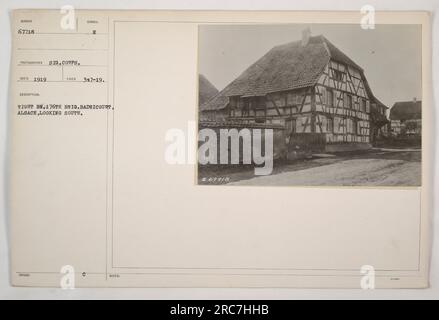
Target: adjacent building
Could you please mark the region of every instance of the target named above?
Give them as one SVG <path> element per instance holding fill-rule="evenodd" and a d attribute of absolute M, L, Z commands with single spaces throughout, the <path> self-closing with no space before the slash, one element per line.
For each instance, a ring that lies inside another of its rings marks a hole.
<path fill-rule="evenodd" d="M 396 102 L 390 110 L 391 131 L 392 135 L 397 136 L 421 136 L 422 132 L 422 102 L 415 99 L 411 101 L 406 101 Z"/>
<path fill-rule="evenodd" d="M 200 107 L 210 100 L 213 97 L 217 94 L 218 94 L 218 90 L 204 75 L 200 74 L 199 76 L 198 93 L 199 94 L 198 99 L 199 107 Z"/>

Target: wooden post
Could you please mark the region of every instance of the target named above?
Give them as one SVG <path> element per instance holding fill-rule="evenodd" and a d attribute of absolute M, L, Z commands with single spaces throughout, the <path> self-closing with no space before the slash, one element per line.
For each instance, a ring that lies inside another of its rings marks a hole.
<path fill-rule="evenodd" d="M 313 86 L 311 92 L 311 133 L 315 133 L 316 131 L 316 113 L 315 115 L 316 109 L 316 101 L 315 94 L 316 96 L 315 86 Z"/>

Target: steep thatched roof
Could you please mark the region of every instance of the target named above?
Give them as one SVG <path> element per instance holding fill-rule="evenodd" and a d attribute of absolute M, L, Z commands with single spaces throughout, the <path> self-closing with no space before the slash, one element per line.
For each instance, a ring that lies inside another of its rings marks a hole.
<path fill-rule="evenodd" d="M 204 75 L 200 74 L 199 77 L 199 104 L 200 106 L 205 103 L 219 92 L 218 91 L 217 89 Z"/>
<path fill-rule="evenodd" d="M 421 119 L 422 117 L 422 102 L 420 101 L 404 101 L 402 102 L 396 102 L 393 106 L 390 111 L 390 119 L 393 120 L 404 120 Z"/>
<path fill-rule="evenodd" d="M 362 68 L 337 48 L 323 36 L 318 36 L 310 37 L 308 44 L 303 46 L 301 41 L 292 42 L 274 47 L 261 58 L 247 69 L 237 78 L 212 99 L 205 104 L 201 106 L 201 110 L 217 110 L 226 107 L 229 96 L 263 96 L 271 92 L 290 90 L 311 86 L 316 83 L 330 59 L 355 67 L 362 72 Z"/>

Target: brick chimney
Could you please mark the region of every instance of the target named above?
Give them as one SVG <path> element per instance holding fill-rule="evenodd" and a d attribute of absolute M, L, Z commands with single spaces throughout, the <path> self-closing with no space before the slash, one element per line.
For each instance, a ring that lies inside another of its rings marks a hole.
<path fill-rule="evenodd" d="M 309 27 L 305 29 L 302 32 L 302 38 L 301 42 L 302 46 L 307 46 L 307 45 L 309 42 L 309 40 L 311 36 L 311 31 Z"/>

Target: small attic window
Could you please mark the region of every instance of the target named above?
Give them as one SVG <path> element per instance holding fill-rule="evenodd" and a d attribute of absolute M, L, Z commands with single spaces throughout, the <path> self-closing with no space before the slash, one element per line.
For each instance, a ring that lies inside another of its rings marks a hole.
<path fill-rule="evenodd" d="M 343 73 L 341 71 L 337 70 L 333 70 L 334 74 L 334 79 L 338 81 L 342 81 L 343 77 Z"/>
<path fill-rule="evenodd" d="M 353 99 L 351 95 L 347 94 L 346 99 L 347 97 L 346 106 L 347 108 L 352 109 L 353 105 Z"/>

